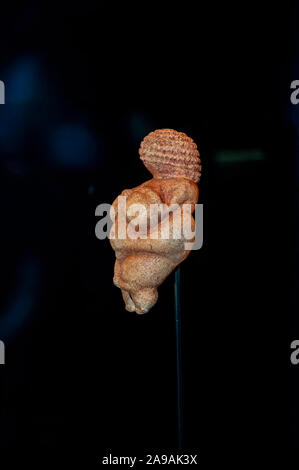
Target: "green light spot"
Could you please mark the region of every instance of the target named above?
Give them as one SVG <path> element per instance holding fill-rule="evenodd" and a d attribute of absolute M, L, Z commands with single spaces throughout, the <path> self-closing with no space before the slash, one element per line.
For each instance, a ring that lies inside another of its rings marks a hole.
<path fill-rule="evenodd" d="M 250 162 L 254 162 L 261 161 L 265 159 L 265 155 L 263 151 L 258 149 L 253 149 L 251 150 L 227 150 L 221 151 L 216 153 L 215 157 L 216 163 L 222 165 L 239 163 Z"/>

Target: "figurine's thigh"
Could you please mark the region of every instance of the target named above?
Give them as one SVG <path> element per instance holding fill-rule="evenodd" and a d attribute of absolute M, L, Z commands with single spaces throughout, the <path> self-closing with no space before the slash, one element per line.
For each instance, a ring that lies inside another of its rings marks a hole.
<path fill-rule="evenodd" d="M 151 288 L 159 286 L 174 268 L 175 264 L 168 259 L 162 256 L 144 253 L 130 255 L 121 262 L 121 276 L 122 280 L 129 284 L 133 289 L 144 288 L 142 287 Z"/>

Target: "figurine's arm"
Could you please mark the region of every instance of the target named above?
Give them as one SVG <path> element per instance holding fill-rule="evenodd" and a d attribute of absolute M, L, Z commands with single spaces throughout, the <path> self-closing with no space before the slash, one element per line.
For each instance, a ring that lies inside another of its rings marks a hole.
<path fill-rule="evenodd" d="M 198 200 L 198 188 L 196 184 L 191 181 L 186 180 L 182 178 L 173 188 L 171 192 L 168 193 L 167 198 L 167 205 L 177 204 L 181 206 L 183 204 L 191 204 L 192 208 L 192 212 L 194 211 L 194 207 Z"/>

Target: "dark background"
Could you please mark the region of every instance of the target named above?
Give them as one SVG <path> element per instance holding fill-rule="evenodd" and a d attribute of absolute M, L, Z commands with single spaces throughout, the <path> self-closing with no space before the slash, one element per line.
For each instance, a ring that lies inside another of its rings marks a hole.
<path fill-rule="evenodd" d="M 153 129 L 167 127 L 188 133 L 199 145 L 203 166 L 199 200 L 204 204 L 204 247 L 190 256 L 182 266 L 183 351 L 185 452 L 198 453 L 202 468 L 211 468 L 215 460 L 242 468 L 244 460 L 261 463 L 286 462 L 298 448 L 298 414 L 295 410 L 298 373 L 289 363 L 289 344 L 299 334 L 298 325 L 292 319 L 296 286 L 296 172 L 295 155 L 299 113 L 289 104 L 290 82 L 298 78 L 297 27 L 298 12 L 291 5 L 265 5 L 249 2 L 220 6 L 213 2 L 154 3 L 117 3 L 86 0 L 82 2 L 5 3 L 1 8 L 1 41 L 0 78 L 6 84 L 6 104 L 0 107 L 1 279 L 0 308 L 0 337 L 6 344 L 6 365 L 1 367 L 0 422 L 0 460 L 7 462 L 81 462 L 93 466 L 105 455 L 143 455 L 147 452 L 169 453 L 177 451 L 175 341 L 172 275 L 159 289 L 159 302 L 149 314 L 141 316 L 125 312 L 121 295 L 112 282 L 114 255 L 108 241 L 98 241 L 94 235 L 96 205 L 112 202 L 123 189 L 134 187 L 150 177 L 137 156 L 141 139 Z"/>

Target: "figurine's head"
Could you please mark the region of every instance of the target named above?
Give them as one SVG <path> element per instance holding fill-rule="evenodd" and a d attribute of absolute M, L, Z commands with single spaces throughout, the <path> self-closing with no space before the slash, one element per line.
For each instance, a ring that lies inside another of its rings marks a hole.
<path fill-rule="evenodd" d="M 169 129 L 161 129 L 150 133 L 143 139 L 139 151 L 140 157 L 146 167 L 155 178 L 161 179 L 177 177 L 183 177 L 191 180 L 196 183 L 199 181 L 201 173 L 201 161 L 199 157 L 199 153 L 196 145 L 194 141 L 184 133 Z"/>

